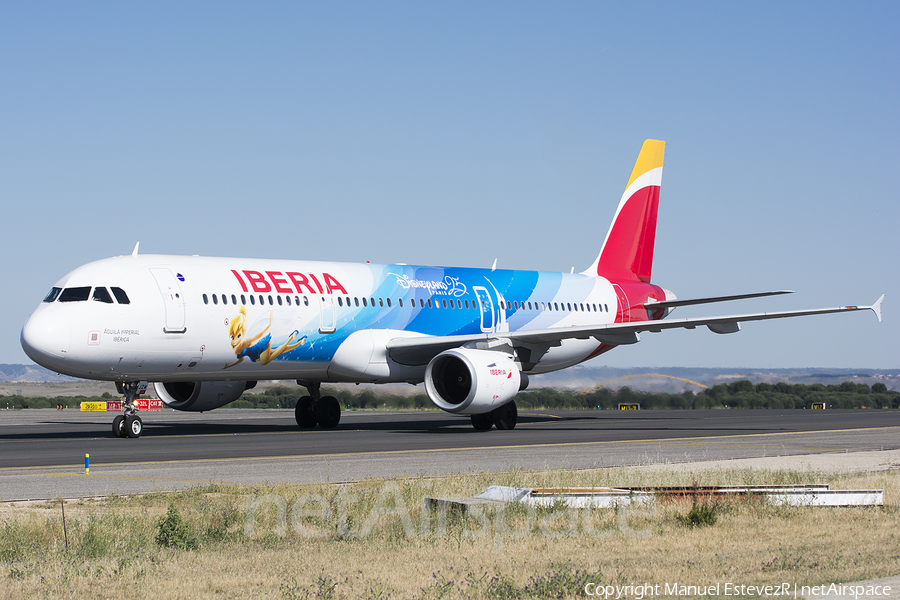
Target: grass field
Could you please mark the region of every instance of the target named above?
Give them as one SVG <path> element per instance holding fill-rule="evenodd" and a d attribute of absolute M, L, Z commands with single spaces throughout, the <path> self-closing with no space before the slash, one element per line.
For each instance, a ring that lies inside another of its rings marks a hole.
<path fill-rule="evenodd" d="M 898 575 L 900 571 L 900 474 L 896 471 L 850 476 L 811 476 L 792 472 L 718 471 L 697 475 L 612 470 L 499 473 L 331 485 L 234 487 L 210 486 L 183 492 L 65 502 L 65 527 L 60 501 L 0 505 L 0 598 L 497 598 L 551 598 L 584 597 L 584 584 L 698 586 L 680 597 L 702 596 L 703 587 L 717 584 L 760 585 L 813 585 Z M 653 509 L 528 509 L 518 504 L 474 514 L 434 514 L 422 509 L 423 497 L 470 497 L 492 484 L 525 487 L 790 484 L 829 483 L 835 488 L 880 488 L 885 490 L 885 506 L 848 508 L 778 507 L 745 498 L 728 503 L 682 500 L 657 503 Z M 699 508 L 714 523 L 702 525 L 688 516 Z"/>

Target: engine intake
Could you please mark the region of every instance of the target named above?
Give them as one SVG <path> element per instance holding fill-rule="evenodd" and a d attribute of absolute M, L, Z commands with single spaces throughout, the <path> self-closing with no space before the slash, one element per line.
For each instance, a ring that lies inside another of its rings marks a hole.
<path fill-rule="evenodd" d="M 238 399 L 246 389 L 250 389 L 256 385 L 256 381 L 218 381 L 214 382 L 182 382 L 154 383 L 155 390 L 160 399 L 169 407 L 176 410 L 198 412 L 213 410 Z"/>
<path fill-rule="evenodd" d="M 443 410 L 457 414 L 482 414 L 495 409 L 512 400 L 527 381 L 509 355 L 496 351 L 459 348 L 445 351 L 431 360 L 426 369 L 425 376 L 426 392 L 433 403 Z"/>

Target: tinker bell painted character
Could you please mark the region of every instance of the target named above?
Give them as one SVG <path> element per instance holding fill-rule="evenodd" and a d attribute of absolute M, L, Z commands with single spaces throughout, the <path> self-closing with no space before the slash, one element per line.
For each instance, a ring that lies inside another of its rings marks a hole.
<path fill-rule="evenodd" d="M 246 356 L 252 361 L 265 365 L 284 353 L 299 347 L 307 342 L 307 336 L 303 336 L 295 342 L 294 337 L 299 335 L 299 331 L 294 330 L 283 344 L 272 348 L 271 345 L 272 337 L 269 331 L 272 325 L 273 314 L 271 312 L 268 325 L 260 332 L 250 337 L 246 337 L 246 327 L 247 313 L 246 308 L 242 305 L 239 310 L 239 314 L 232 319 L 229 328 L 229 332 L 232 347 L 238 360 L 231 364 L 226 364 L 226 369 L 241 363 Z"/>

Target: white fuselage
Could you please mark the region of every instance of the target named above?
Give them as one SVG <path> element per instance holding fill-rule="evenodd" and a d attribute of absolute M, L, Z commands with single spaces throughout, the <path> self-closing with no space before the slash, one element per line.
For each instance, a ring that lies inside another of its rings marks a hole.
<path fill-rule="evenodd" d="M 623 316 L 615 288 L 602 277 L 541 272 L 254 259 L 140 255 L 99 260 L 74 270 L 56 284 L 57 294 L 71 296 L 41 303 L 22 329 L 23 348 L 35 362 L 61 373 L 89 379 L 125 381 L 199 381 L 293 379 L 321 381 L 422 381 L 425 365 L 399 365 L 386 356 L 385 343 L 397 337 L 458 335 L 610 323 Z M 539 359 L 524 369 L 528 373 L 547 372 L 576 364 L 595 354 L 600 344 L 594 339 L 568 339 L 546 350 Z M 128 296 L 125 304 L 112 292 L 98 293 L 98 288 L 116 288 Z M 72 290 L 88 297 L 71 300 Z M 235 333 L 244 343 L 235 344 Z"/>

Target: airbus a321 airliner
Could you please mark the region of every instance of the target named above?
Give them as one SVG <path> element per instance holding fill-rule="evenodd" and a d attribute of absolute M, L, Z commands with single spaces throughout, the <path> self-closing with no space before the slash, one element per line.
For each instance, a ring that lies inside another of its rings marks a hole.
<path fill-rule="evenodd" d="M 112 423 L 117 437 L 139 437 L 144 427 L 133 402 L 151 381 L 165 405 L 181 411 L 209 411 L 236 400 L 259 380 L 295 380 L 310 392 L 295 407 L 298 426 L 336 428 L 342 411 L 336 398 L 319 394 L 322 382 L 424 383 L 429 399 L 442 410 L 470 417 L 474 429 L 514 429 L 518 417 L 514 397 L 528 385 L 528 375 L 555 371 L 581 363 L 621 345 L 640 342 L 640 333 L 703 326 L 722 334 L 740 331 L 740 322 L 871 309 L 881 321 L 881 298 L 871 305 L 663 321 L 676 307 L 789 293 L 782 291 L 680 300 L 671 291 L 650 283 L 665 142 L 645 141 L 597 259 L 581 273 L 234 258 L 139 255 L 137 246 L 131 255 L 97 261 L 75 269 L 56 284 L 24 325 L 20 341 L 29 358 L 49 369 L 75 377 L 115 382 L 124 399 L 123 412 Z"/>

